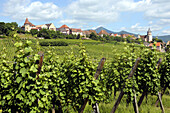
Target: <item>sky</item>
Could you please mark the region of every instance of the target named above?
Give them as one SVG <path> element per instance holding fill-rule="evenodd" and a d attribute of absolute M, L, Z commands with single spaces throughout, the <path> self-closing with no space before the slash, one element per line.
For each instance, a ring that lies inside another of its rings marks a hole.
<path fill-rule="evenodd" d="M 39 25 L 43 24 L 52 23 L 58 28 L 64 24 L 68 25 L 71 28 L 80 28 L 83 30 L 91 29 L 95 29 L 102 26 L 112 31 L 117 32 L 123 30 L 137 34 L 146 35 L 148 28 L 151 28 L 152 34 L 155 36 L 166 35 L 170 35 L 170 0 L 0 0 L 0 22 L 17 22 L 21 27 L 24 23 L 26 18 L 35 25 Z"/>

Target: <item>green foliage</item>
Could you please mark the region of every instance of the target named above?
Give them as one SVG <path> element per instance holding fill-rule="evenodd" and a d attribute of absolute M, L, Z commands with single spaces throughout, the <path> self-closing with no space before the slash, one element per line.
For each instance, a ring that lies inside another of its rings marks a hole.
<path fill-rule="evenodd" d="M 15 22 L 8 23 L 0 22 L 0 34 L 5 34 L 3 35 L 11 36 L 11 32 L 16 31 L 17 31 L 18 27 L 18 24 Z"/>
<path fill-rule="evenodd" d="M 165 59 L 163 61 L 160 67 L 159 72 L 161 74 L 160 83 L 161 81 L 161 86 L 162 88 L 166 87 L 170 87 L 170 53 L 166 53 Z"/>
<path fill-rule="evenodd" d="M 34 104 L 38 101 L 36 100 L 37 96 L 33 94 L 37 93 L 36 92 L 35 82 L 36 78 L 37 65 L 35 63 L 38 57 L 38 55 L 36 55 L 33 57 L 30 56 L 33 50 L 29 47 L 29 46 L 31 42 L 29 41 L 28 41 L 24 44 L 21 42 L 14 43 L 17 49 L 17 51 L 16 49 L 17 54 L 14 58 L 12 62 L 13 62 L 13 65 L 8 68 L 7 71 L 4 67 L 2 70 L 1 79 L 3 81 L 1 84 L 1 88 L 2 88 L 1 92 L 2 96 L 1 100 L 3 108 L 2 107 L 3 112 L 18 111 L 22 112 L 21 111 L 23 110 L 29 112 L 35 108 Z M 7 65 L 9 63 L 5 62 L 4 61 L 3 67 Z"/>
<path fill-rule="evenodd" d="M 30 32 L 33 36 L 34 35 L 38 34 L 38 33 L 37 29 L 31 29 Z"/>
<path fill-rule="evenodd" d="M 98 40 L 98 38 L 96 34 L 92 32 L 93 33 L 91 33 L 89 38 L 94 40 Z"/>
<path fill-rule="evenodd" d="M 95 66 L 89 60 L 86 54 L 85 48 L 82 45 L 80 48 L 80 56 L 73 55 L 75 54 L 68 55 L 61 61 L 56 60 L 59 59 L 50 51 L 47 52 L 48 56 L 45 56 L 42 69 L 42 73 L 38 76 L 37 73 L 38 66 L 36 63 L 40 58 L 38 54 L 33 54 L 33 50 L 30 46 L 32 42 L 27 40 L 26 43 L 19 42 L 15 43 L 15 47 L 17 48 L 15 57 L 12 61 L 12 65 L 8 66 L 8 62 L 4 60 L 0 63 L 1 65 L 0 71 L 1 73 L 1 84 L 0 90 L 1 94 L 0 100 L 2 104 L 2 108 L 3 112 L 17 111 L 20 112 L 47 112 L 52 109 L 53 103 L 55 107 L 56 102 L 62 102 L 63 110 L 67 109 L 63 106 L 71 106 L 75 109 L 78 110 L 84 101 L 85 98 L 89 98 L 89 101 L 93 103 L 102 98 L 101 88 L 103 87 L 100 85 L 98 80 L 94 80 Z M 5 55 L 2 55 L 1 59 L 5 58 Z M 55 108 L 57 109 L 58 104 Z"/>
<path fill-rule="evenodd" d="M 146 49 L 142 52 L 141 59 L 141 60 L 137 68 L 136 72 L 135 77 L 138 87 L 138 89 L 137 89 L 140 93 L 145 92 L 153 94 L 157 94 L 158 90 L 159 90 L 160 82 L 160 74 L 158 73 L 158 69 L 155 69 L 158 67 L 156 67 L 158 60 L 159 60 L 157 51 L 156 50 L 152 50 Z"/>
<path fill-rule="evenodd" d="M 33 32 L 32 30 L 31 34 L 33 35 L 37 34 L 38 37 L 44 37 L 46 39 L 80 39 L 80 35 L 76 36 L 77 35 L 67 35 L 63 34 L 59 31 L 55 31 L 46 29 L 42 29 L 39 31 Z"/>
<path fill-rule="evenodd" d="M 112 94 L 112 90 L 114 89 L 114 92 L 121 90 L 125 85 L 124 91 L 127 97 L 127 100 L 131 99 L 132 96 L 133 98 L 133 92 L 135 81 L 131 80 L 127 80 L 128 77 L 132 68 L 137 57 L 134 52 L 134 44 L 132 44 L 132 45 L 124 47 L 124 51 L 120 54 L 121 53 L 116 53 L 116 50 L 112 52 L 115 52 L 115 55 L 113 59 L 111 64 L 106 68 L 104 73 L 106 73 L 105 79 L 106 80 L 102 83 L 106 85 L 107 92 L 106 92 L 108 96 L 107 97 Z"/>
<path fill-rule="evenodd" d="M 3 35 L 1 36 L 0 37 L 1 38 L 7 38 L 7 36 Z"/>
<path fill-rule="evenodd" d="M 40 42 L 40 45 L 43 46 L 68 46 L 68 43 L 67 43 L 63 41 L 48 41 L 44 40 Z"/>
<path fill-rule="evenodd" d="M 128 103 L 132 101 L 132 98 L 135 93 L 139 94 L 145 92 L 152 94 L 150 95 L 156 94 L 160 87 L 162 87 L 169 82 L 169 54 L 167 54 L 165 59 L 161 66 L 159 73 L 156 67 L 158 60 L 158 52 L 154 50 L 147 49 L 142 46 L 138 47 L 134 44 L 121 43 L 115 43 L 114 47 L 111 48 L 112 44 L 98 45 L 102 42 L 90 41 L 92 40 L 85 41 L 81 41 L 88 45 L 86 47 L 89 54 L 87 54 L 85 47 L 81 45 L 79 48 L 76 44 L 80 43 L 81 40 L 62 40 L 67 41 L 67 43 L 76 47 L 77 51 L 68 52 L 63 55 L 62 54 L 62 58 L 56 55 L 56 51 L 60 51 L 58 47 L 48 47 L 48 49 L 41 48 L 35 40 L 21 40 L 15 43 L 15 50 L 13 46 L 14 56 L 8 62 L 7 57 L 7 49 L 2 49 L 0 56 L 0 81 L 0 93 L 1 91 L 0 100 L 3 112 L 9 112 L 13 111 L 24 112 L 51 112 L 52 107 L 55 107 L 56 113 L 61 103 L 61 106 L 64 112 L 69 112 L 72 108 L 76 111 L 78 111 L 83 103 L 85 98 L 89 98 L 89 104 L 97 102 L 99 103 L 103 102 L 108 103 L 114 100 L 112 95 L 113 91 L 116 93 L 124 87 L 125 99 Z M 91 59 L 87 56 L 91 53 L 95 53 L 95 51 L 91 51 L 90 47 L 96 50 L 100 51 L 98 55 L 104 52 L 113 50 L 112 58 L 111 62 L 110 60 L 104 64 L 104 68 L 98 79 L 99 80 L 94 80 L 94 75 L 96 71 L 97 67 L 97 63 L 94 59 L 90 60 Z M 44 54 L 43 65 L 41 69 L 41 73 L 37 76 L 38 62 L 41 56 L 35 53 L 40 50 L 44 50 L 46 52 Z M 137 58 L 137 57 L 141 57 L 141 60 L 134 75 L 131 79 L 127 79 L 130 72 Z M 32 46 L 32 43 L 37 44 L 36 47 Z M 40 40 L 39 39 L 40 43 L 48 40 Z M 102 51 L 103 47 L 108 47 L 104 49 L 107 51 Z M 62 46 L 60 49 L 64 52 Z M 123 50 L 119 51 L 122 46 Z M 10 40 L 14 43 L 16 41 Z M 11 46 L 13 44 L 10 42 Z M 51 41 L 55 41 L 54 39 Z"/>

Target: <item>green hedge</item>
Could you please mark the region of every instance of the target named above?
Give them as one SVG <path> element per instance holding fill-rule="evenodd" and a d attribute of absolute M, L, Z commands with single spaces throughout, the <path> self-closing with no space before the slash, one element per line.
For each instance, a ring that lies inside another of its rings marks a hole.
<path fill-rule="evenodd" d="M 40 44 L 42 46 L 68 46 L 68 43 L 67 43 L 63 41 L 49 41 L 43 40 L 45 41 L 41 41 Z"/>
<path fill-rule="evenodd" d="M 6 38 L 8 37 L 4 35 L 0 35 L 0 38 Z"/>

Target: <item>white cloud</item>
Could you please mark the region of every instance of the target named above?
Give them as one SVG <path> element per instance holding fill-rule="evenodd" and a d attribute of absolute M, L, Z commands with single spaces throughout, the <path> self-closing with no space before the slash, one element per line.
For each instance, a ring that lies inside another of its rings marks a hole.
<path fill-rule="evenodd" d="M 166 34 L 170 35 L 170 29 L 167 29 L 162 31 L 163 34 Z"/>
<path fill-rule="evenodd" d="M 78 24 L 76 20 L 74 19 L 65 19 L 63 20 L 62 20 L 58 23 L 65 24 Z"/>
<path fill-rule="evenodd" d="M 131 29 L 136 29 L 140 24 L 141 23 L 136 23 L 136 24 L 131 26 Z"/>
<path fill-rule="evenodd" d="M 77 1 L 73 1 L 66 9 L 65 12 L 75 20 L 79 22 L 80 20 L 81 22 L 83 21 L 87 23 L 88 22 L 93 22 L 105 24 L 113 22 L 115 22 L 119 19 L 120 13 L 121 12 L 130 11 L 134 11 L 134 12 L 138 11 L 142 11 L 146 5 L 150 4 L 150 0 L 144 0 L 137 2 L 132 1 L 134 0 L 118 0 L 120 1 L 114 0 L 75 0 Z"/>
<path fill-rule="evenodd" d="M 149 23 L 149 25 L 153 24 L 153 21 L 149 21 L 148 25 Z"/>
<path fill-rule="evenodd" d="M 136 23 L 135 25 L 132 25 L 129 29 L 134 32 L 138 33 L 142 32 L 146 32 L 147 31 L 149 27 L 147 26 L 140 26 L 140 23 Z M 153 32 L 158 31 L 162 29 L 163 28 L 158 25 L 151 25 L 150 27 Z"/>
<path fill-rule="evenodd" d="M 104 25 L 100 25 L 92 28 L 94 30 L 100 27 L 104 27 Z"/>
<path fill-rule="evenodd" d="M 156 23 L 162 26 L 166 26 L 170 25 L 170 19 L 160 19 L 159 22 Z"/>
<path fill-rule="evenodd" d="M 169 8 L 170 1 L 168 0 L 152 0 L 150 5 L 148 6 L 146 11 L 145 12 L 145 16 L 149 18 L 156 19 L 154 18 L 161 19 L 165 19 L 170 18 L 170 6 Z"/>
<path fill-rule="evenodd" d="M 121 30 L 126 30 L 128 28 L 124 27 L 121 27 L 120 31 Z"/>
<path fill-rule="evenodd" d="M 5 3 L 4 4 L 4 9 L 3 7 L 4 14 L 5 16 L 9 16 L 13 18 L 14 19 L 18 20 L 22 20 L 26 18 L 27 16 L 29 19 L 36 20 L 41 20 L 41 21 L 45 20 L 45 21 L 49 20 L 53 20 L 59 18 L 61 15 L 62 17 L 62 12 L 59 8 L 59 7 L 52 3 L 43 3 L 39 1 L 33 2 L 32 2 L 29 0 L 9 0 Z"/>
<path fill-rule="evenodd" d="M 65 13 L 71 17 L 72 17 L 73 20 L 79 22 L 84 22 L 88 23 L 89 22 L 93 22 L 105 24 L 118 21 L 120 18 L 121 11 L 122 12 L 143 12 L 145 17 L 147 17 L 144 19 L 151 19 L 149 20 L 158 19 L 169 19 L 170 17 L 170 8 L 168 4 L 170 4 L 170 1 L 168 0 L 141 0 L 137 2 L 136 2 L 133 0 L 118 0 L 120 1 L 114 0 L 75 0 L 77 1 L 73 1 L 65 10 Z M 153 24 L 153 22 L 151 21 L 147 24 Z"/>

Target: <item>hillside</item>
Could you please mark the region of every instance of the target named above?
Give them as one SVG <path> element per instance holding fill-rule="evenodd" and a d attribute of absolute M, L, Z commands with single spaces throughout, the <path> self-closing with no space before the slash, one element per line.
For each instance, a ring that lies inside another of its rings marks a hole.
<path fill-rule="evenodd" d="M 170 41 L 170 35 L 167 35 L 163 36 L 158 36 L 158 38 L 164 40 L 162 41 L 166 42 Z"/>
<path fill-rule="evenodd" d="M 100 27 L 94 30 L 98 33 L 102 30 L 104 30 L 108 33 L 115 33 L 116 35 L 116 33 L 103 27 Z"/>

